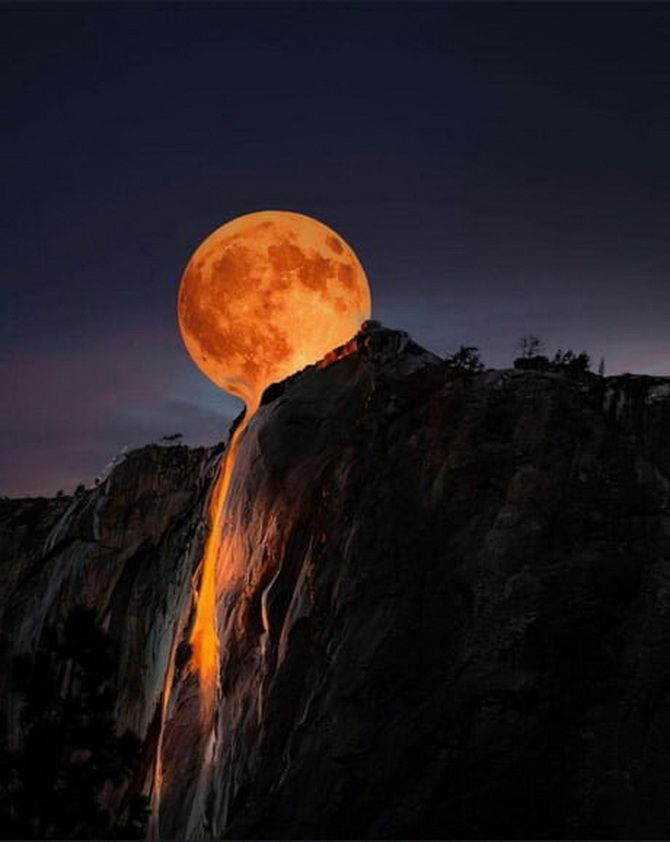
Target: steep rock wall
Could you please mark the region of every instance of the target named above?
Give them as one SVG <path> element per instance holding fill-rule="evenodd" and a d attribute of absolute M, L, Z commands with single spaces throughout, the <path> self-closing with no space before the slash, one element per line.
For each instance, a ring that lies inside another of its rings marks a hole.
<path fill-rule="evenodd" d="M 205 765 L 198 735 L 197 691 L 188 668 L 188 638 L 206 522 L 207 499 L 221 451 L 149 447 L 129 455 L 103 485 L 75 499 L 0 501 L 0 631 L 2 638 L 0 681 L 7 700 L 6 740 L 18 739 L 17 701 L 7 692 L 10 657 L 34 647 L 44 625 L 82 601 L 95 607 L 121 648 L 119 717 L 145 740 L 145 761 L 133 787 L 151 789 L 159 734 L 164 742 L 161 798 L 154 804 L 153 833 L 165 838 L 215 836 L 234 838 L 665 837 L 670 823 L 670 707 L 670 516 L 669 503 L 670 379 L 633 377 L 572 381 L 559 375 L 517 371 L 467 373 L 447 366 L 415 345 L 404 333 L 380 330 L 270 390 L 242 441 L 224 527 L 234 538 L 228 564 L 234 572 L 218 600 L 222 660 L 217 723 Z"/>
<path fill-rule="evenodd" d="M 315 377 L 304 377 L 261 411 L 246 437 L 239 459 L 230 528 L 238 533 L 246 571 L 235 592 L 221 602 L 223 665 L 210 830 L 234 838 L 342 838 L 664 836 L 669 825 L 670 746 L 668 742 L 670 671 L 670 522 L 667 463 L 667 383 L 634 378 L 641 395 L 630 397 L 630 381 L 607 383 L 607 395 L 629 408 L 623 418 L 603 408 L 603 382 L 575 383 L 556 375 L 495 371 L 473 376 L 435 364 L 397 378 L 384 367 L 353 356 Z"/>
<path fill-rule="evenodd" d="M 91 606 L 117 646 L 119 656 L 118 671 L 114 681 L 120 692 L 117 715 L 120 730 L 130 728 L 146 742 L 145 757 L 136 787 L 150 786 L 157 719 L 176 624 L 190 609 L 193 592 L 192 579 L 199 565 L 204 526 L 202 522 L 203 503 L 219 454 L 203 449 L 149 446 L 129 454 L 98 487 L 70 498 L 0 500 L 0 573 L 3 583 L 0 593 L 0 691 L 5 702 L 4 743 L 16 748 L 20 732 L 18 699 L 10 691 L 11 662 L 16 654 L 34 651 L 46 624 L 62 621 L 76 605 Z"/>

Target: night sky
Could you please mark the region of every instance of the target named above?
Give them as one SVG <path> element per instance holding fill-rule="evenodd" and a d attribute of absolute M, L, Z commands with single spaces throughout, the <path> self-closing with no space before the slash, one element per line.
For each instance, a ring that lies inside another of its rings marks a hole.
<path fill-rule="evenodd" d="M 201 376 L 180 343 L 175 314 L 176 291 L 186 260 L 206 234 L 236 215 L 268 207 L 314 215 L 338 231 L 356 249 L 372 285 L 374 315 L 442 355 L 463 343 L 479 345 L 489 366 L 510 366 L 518 337 L 531 331 L 543 338 L 549 351 L 568 346 L 606 359 L 607 372 L 670 373 L 670 5 L 481 4 L 213 4 L 0 6 L 0 48 L 2 103 L 0 378 L 0 495 L 50 494 L 92 480 L 118 452 L 181 431 L 190 443 L 218 442 L 241 406 Z"/>

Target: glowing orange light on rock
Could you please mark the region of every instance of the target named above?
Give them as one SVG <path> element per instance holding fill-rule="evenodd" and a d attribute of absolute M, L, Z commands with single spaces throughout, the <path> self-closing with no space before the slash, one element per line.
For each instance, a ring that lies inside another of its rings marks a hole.
<path fill-rule="evenodd" d="M 245 401 L 247 410 L 226 451 L 210 506 L 210 536 L 205 547 L 195 621 L 191 636 L 194 666 L 199 674 L 201 694 L 207 707 L 211 708 L 217 684 L 219 658 L 216 613 L 217 594 L 226 578 L 225 559 L 220 558 L 223 517 L 239 441 L 267 386 L 315 362 L 351 338 L 370 315 L 370 292 L 366 275 L 354 252 L 338 234 L 313 218 L 287 211 L 265 211 L 242 216 L 218 228 L 195 250 L 182 277 L 178 299 L 178 320 L 184 342 L 195 363 L 215 383 Z"/>

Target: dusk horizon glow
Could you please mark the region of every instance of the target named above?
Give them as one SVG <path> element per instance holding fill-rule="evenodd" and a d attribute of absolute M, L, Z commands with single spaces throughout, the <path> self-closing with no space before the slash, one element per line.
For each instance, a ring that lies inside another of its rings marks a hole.
<path fill-rule="evenodd" d="M 3 9 L 3 243 L 0 384 L 6 407 L 1 424 L 0 495 L 49 495 L 93 482 L 117 453 L 180 431 L 189 445 L 220 442 L 243 405 L 208 382 L 184 352 L 174 312 L 178 284 L 188 258 L 203 236 L 231 218 L 275 206 L 315 217 L 342 235 L 362 261 L 374 292 L 374 319 L 409 332 L 418 343 L 440 355 L 475 344 L 489 367 L 511 367 L 518 337 L 533 332 L 550 352 L 566 347 L 605 359 L 607 373 L 670 375 L 670 249 L 666 243 L 670 202 L 670 111 L 668 106 L 670 6 L 613 4 L 251 4 L 6 5 Z"/>

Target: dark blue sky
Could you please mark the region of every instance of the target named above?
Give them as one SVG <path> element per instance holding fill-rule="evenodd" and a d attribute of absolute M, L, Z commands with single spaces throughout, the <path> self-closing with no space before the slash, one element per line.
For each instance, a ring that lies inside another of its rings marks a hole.
<path fill-rule="evenodd" d="M 316 216 L 337 230 L 356 249 L 372 282 L 374 315 L 442 354 L 464 343 L 479 345 L 489 365 L 509 365 L 517 337 L 532 330 L 552 349 L 569 346 L 605 356 L 609 373 L 627 370 L 670 374 L 670 6 L 659 4 L 296 4 L 62 4 L 0 6 L 2 188 L 0 374 L 4 410 L 0 419 L 0 494 L 50 493 L 93 478 L 117 452 L 180 430 L 192 443 L 220 440 L 239 405 L 200 376 L 181 345 L 175 321 L 175 297 L 183 265 L 205 234 L 235 215 L 266 208 L 290 209 Z"/>

